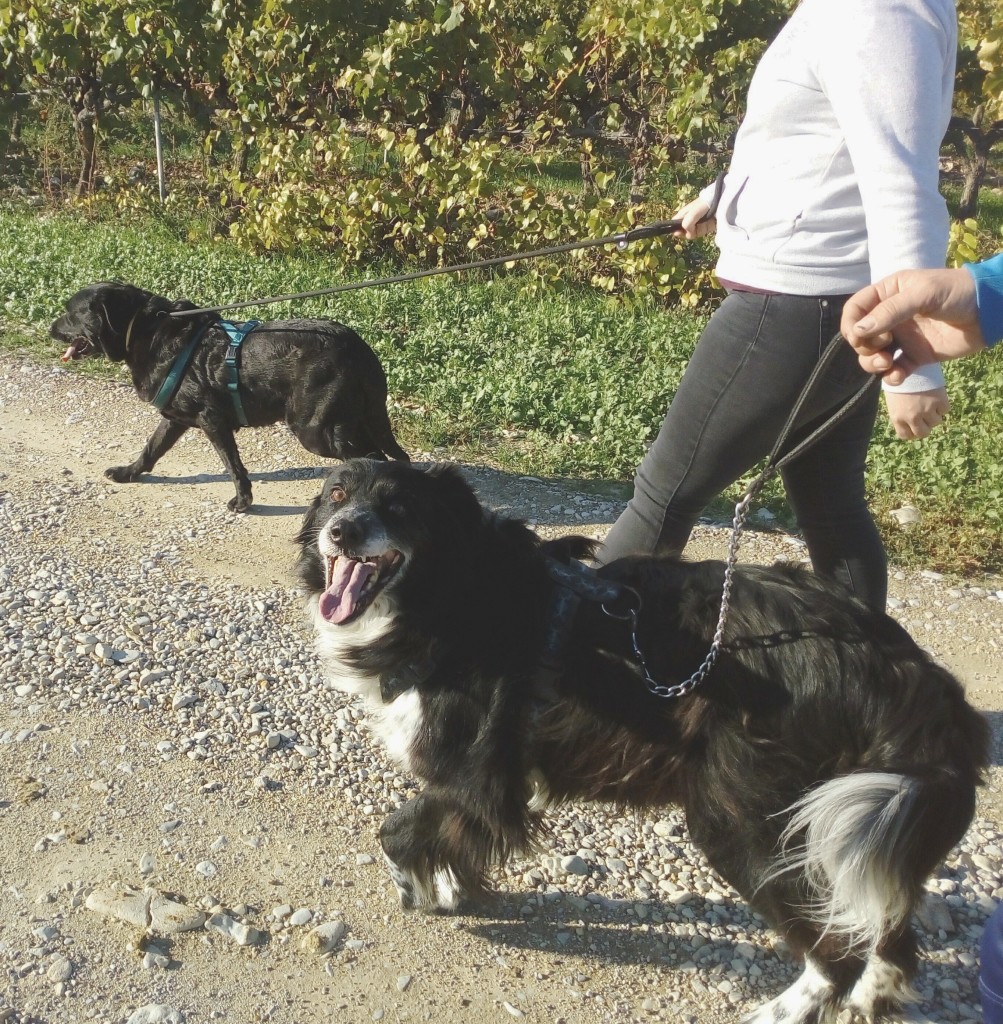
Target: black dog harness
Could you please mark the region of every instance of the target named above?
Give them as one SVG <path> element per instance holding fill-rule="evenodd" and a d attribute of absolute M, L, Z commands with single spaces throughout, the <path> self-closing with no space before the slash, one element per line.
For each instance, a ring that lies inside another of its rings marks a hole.
<path fill-rule="evenodd" d="M 175 360 L 151 404 L 162 413 L 172 401 L 190 364 L 195 351 L 205 334 L 210 328 L 219 327 L 225 331 L 229 339 L 224 361 L 226 384 L 240 426 L 247 426 L 248 422 L 240 396 L 239 383 L 240 349 L 246 336 L 260 325 L 260 321 L 253 320 L 242 323 L 223 321 L 205 324 L 195 334 Z"/>
<path fill-rule="evenodd" d="M 556 697 L 556 685 L 564 672 L 564 650 L 582 599 L 600 603 L 608 614 L 616 614 L 609 611 L 631 590 L 599 576 L 595 571 L 577 560 L 565 564 L 549 557 L 546 561 L 547 573 L 555 585 L 550 598 L 548 621 L 540 661 L 535 674 L 537 697 L 548 702 Z"/>
<path fill-rule="evenodd" d="M 544 703 L 553 703 L 557 696 L 556 684 L 564 672 L 564 651 L 573 626 L 575 615 L 583 599 L 600 603 L 607 614 L 617 618 L 628 617 L 617 608 L 629 594 L 632 598 L 631 607 L 640 603 L 640 599 L 632 588 L 602 578 L 592 569 L 578 561 L 564 563 L 552 558 L 546 558 L 546 572 L 554 584 L 549 601 L 547 623 L 541 656 L 533 677 L 535 699 Z M 429 657 L 408 662 L 380 675 L 380 693 L 383 703 L 389 703 L 408 690 L 419 686 L 429 679 L 439 666 L 437 658 Z"/>

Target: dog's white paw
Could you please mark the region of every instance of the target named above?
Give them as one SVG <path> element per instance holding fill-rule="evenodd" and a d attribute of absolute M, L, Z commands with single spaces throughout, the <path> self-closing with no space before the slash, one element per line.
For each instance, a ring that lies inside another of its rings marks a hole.
<path fill-rule="evenodd" d="M 811 962 L 807 961 L 803 972 L 798 980 L 776 998 L 765 1004 L 743 1019 L 742 1024 L 809 1024 L 819 1019 L 820 1012 L 830 1001 L 834 986 L 817 969 Z"/>
<path fill-rule="evenodd" d="M 902 970 L 898 967 L 874 955 L 869 959 L 864 972 L 853 988 L 847 1004 L 864 1019 L 875 1018 L 877 1008 L 886 1009 L 889 1005 L 895 1006 L 917 999 L 918 995 L 910 986 Z M 926 1020 L 916 1008 L 908 1007 L 899 1011 L 898 1021 L 919 1021 Z"/>
<path fill-rule="evenodd" d="M 438 869 L 431 878 L 423 877 L 403 868 L 385 854 L 384 858 L 404 909 L 419 909 L 436 912 L 447 913 L 456 911 L 462 902 L 464 894 L 453 872 L 448 869 Z"/>

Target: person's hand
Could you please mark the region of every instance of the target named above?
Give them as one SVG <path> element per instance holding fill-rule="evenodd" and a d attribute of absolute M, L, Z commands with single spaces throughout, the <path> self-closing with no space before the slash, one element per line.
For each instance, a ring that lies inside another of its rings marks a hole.
<path fill-rule="evenodd" d="M 942 422 L 950 407 L 947 391 L 942 388 L 923 392 L 905 393 L 884 391 L 889 418 L 899 439 L 921 439 L 927 436 L 933 428 Z"/>
<path fill-rule="evenodd" d="M 979 323 L 974 279 L 965 269 L 911 270 L 893 274 L 857 292 L 844 305 L 840 331 L 858 354 L 861 366 L 869 372 L 880 374 L 890 384 L 898 384 L 918 366 L 966 356 L 986 347 Z M 896 346 L 901 354 L 894 355 Z"/>
<path fill-rule="evenodd" d="M 680 228 L 673 232 L 674 235 L 681 236 L 691 240 L 714 232 L 716 228 L 716 218 L 707 216 L 710 210 L 709 203 L 698 197 L 682 207 L 674 214 L 673 219 L 680 219 L 682 223 Z"/>

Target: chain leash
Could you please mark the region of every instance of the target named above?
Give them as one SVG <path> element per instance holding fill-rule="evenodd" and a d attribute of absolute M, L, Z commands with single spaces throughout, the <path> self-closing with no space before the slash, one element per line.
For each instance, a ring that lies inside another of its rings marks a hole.
<path fill-rule="evenodd" d="M 650 693 L 658 698 L 669 699 L 685 696 L 704 682 L 717 660 L 723 645 L 724 632 L 730 608 L 730 599 L 741 533 L 745 525 L 751 503 L 770 475 L 768 470 L 760 474 L 735 507 L 732 529 L 723 581 L 721 601 L 717 623 L 710 648 L 702 663 L 692 675 L 678 684 L 668 685 L 658 682 L 650 672 L 638 639 L 638 622 L 641 605 L 641 597 L 635 590 L 636 604 L 623 613 L 612 612 L 604 603 L 603 610 L 610 617 L 624 619 L 630 621 L 632 649 L 642 669 L 645 684 Z"/>
<path fill-rule="evenodd" d="M 817 381 L 826 370 L 844 341 L 838 332 L 832 339 L 810 376 L 794 406 L 767 460 L 765 467 L 753 481 L 735 508 L 722 588 L 722 594 L 717 623 L 710 647 L 703 661 L 692 675 L 678 684 L 668 685 L 656 681 L 648 667 L 638 637 L 638 621 L 642 606 L 641 594 L 628 587 L 636 601 L 626 612 L 620 613 L 610 610 L 605 603 L 601 607 L 607 616 L 630 621 L 632 649 L 642 669 L 646 688 L 656 697 L 670 699 L 687 695 L 704 682 L 716 663 L 724 645 L 724 634 L 730 608 L 731 593 L 741 533 L 747 521 L 750 505 L 767 481 L 789 462 L 797 457 L 840 422 L 878 383 L 879 377 L 870 376 L 853 395 L 824 422 L 781 456 L 801 411 Z"/>

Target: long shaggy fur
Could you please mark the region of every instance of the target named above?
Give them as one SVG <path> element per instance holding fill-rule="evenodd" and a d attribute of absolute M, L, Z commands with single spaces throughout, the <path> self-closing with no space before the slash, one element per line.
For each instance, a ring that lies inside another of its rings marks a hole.
<path fill-rule="evenodd" d="M 422 782 L 422 793 L 384 821 L 380 838 L 403 905 L 448 911 L 482 892 L 489 867 L 531 844 L 542 826 L 533 793 L 547 801 L 590 800 L 640 808 L 682 805 L 694 840 L 711 863 L 807 962 L 803 977 L 749 1018 L 757 1024 L 818 1024 L 849 1008 L 874 1018 L 905 999 L 916 964 L 916 942 L 908 922 L 928 876 L 963 835 L 974 812 L 975 790 L 988 763 L 988 729 L 955 678 L 929 658 L 891 617 L 873 613 L 838 586 L 795 567 L 740 567 L 735 576 L 723 653 L 705 682 L 686 698 L 666 701 L 648 692 L 627 623 L 586 599 L 573 620 L 557 681 L 540 674 L 553 590 L 546 559 L 583 557 L 590 543 L 577 537 L 546 545 L 522 524 L 488 514 L 456 471 L 354 461 L 334 471 L 308 513 L 299 536 L 301 575 L 308 590 L 322 658 L 330 675 L 371 704 L 387 747 Z M 605 567 L 600 574 L 633 589 L 642 598 L 636 638 L 652 676 L 665 684 L 680 683 L 701 663 L 715 632 L 724 568 L 720 562 L 685 563 L 671 558 L 630 558 Z"/>
<path fill-rule="evenodd" d="M 213 313 L 200 313 L 176 319 L 169 314 L 197 309 L 190 301 L 169 299 L 131 285 L 117 282 L 100 282 L 81 289 L 67 300 L 65 311 L 50 327 L 51 337 L 67 346 L 64 360 L 99 354 L 128 366 L 137 395 L 146 402 L 154 402 L 175 361 L 198 331 L 204 332 L 178 388 L 146 446 L 132 464 L 108 468 L 105 475 L 119 483 L 132 482 L 150 471 L 189 428 L 201 428 L 215 448 L 235 485 L 236 495 L 228 504 L 233 511 L 244 511 L 253 504 L 250 478 L 240 458 L 234 434 L 242 426 L 229 389 L 225 359 L 229 339 Z M 409 458 L 394 438 L 387 411 L 387 381 L 376 353 L 352 329 L 332 321 L 301 319 L 263 323 L 244 339 L 239 358 L 239 393 L 248 426 L 257 427 L 284 421 L 307 450 L 324 458 L 389 457 L 407 462 Z"/>
<path fill-rule="evenodd" d="M 916 839 L 917 802 L 923 798 L 924 788 L 908 776 L 885 773 L 860 773 L 833 779 L 812 790 L 787 810 L 791 815 L 782 836 L 784 852 L 779 870 L 803 873 L 812 891 L 811 903 L 804 908 L 806 917 L 822 926 L 822 934 L 837 933 L 845 937 L 850 945 L 875 953 L 889 921 L 906 921 L 917 894 L 900 888 L 897 864 L 910 857 L 910 842 Z"/>

